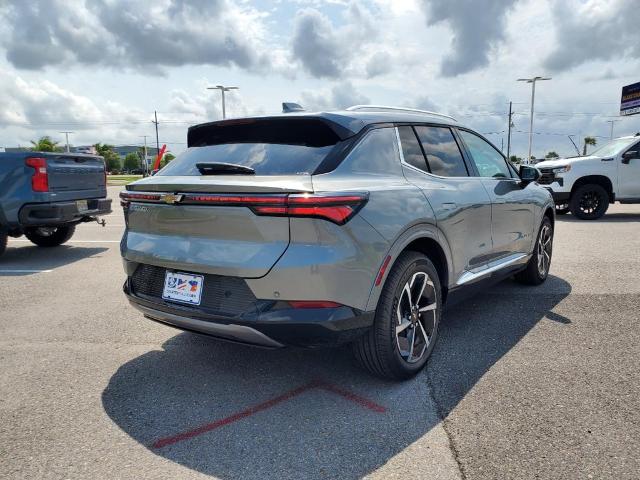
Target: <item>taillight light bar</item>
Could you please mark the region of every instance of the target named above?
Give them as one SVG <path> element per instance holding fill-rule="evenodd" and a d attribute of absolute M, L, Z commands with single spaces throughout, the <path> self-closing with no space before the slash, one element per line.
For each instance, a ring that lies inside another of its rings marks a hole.
<path fill-rule="evenodd" d="M 31 178 L 32 190 L 35 192 L 47 192 L 49 191 L 46 159 L 41 157 L 30 157 L 25 160 L 25 164 L 30 167 L 36 169 Z"/>
<path fill-rule="evenodd" d="M 265 216 L 310 217 L 324 219 L 340 225 L 349 221 L 368 200 L 368 192 L 351 193 L 289 194 L 244 195 L 240 194 L 208 194 L 196 193 L 174 194 L 132 192 L 126 191 L 120 193 L 121 203 L 125 207 L 129 202 L 170 203 L 185 205 L 241 206 L 250 208 L 255 214 Z"/>

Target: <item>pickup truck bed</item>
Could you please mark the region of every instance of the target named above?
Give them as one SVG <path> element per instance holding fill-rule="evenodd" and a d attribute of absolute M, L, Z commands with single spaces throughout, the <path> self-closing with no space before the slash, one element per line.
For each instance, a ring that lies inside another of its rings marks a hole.
<path fill-rule="evenodd" d="M 7 236 L 19 236 L 24 234 L 37 245 L 50 246 L 62 243 L 70 238 L 77 223 L 94 220 L 99 216 L 111 213 L 111 200 L 106 198 L 106 180 L 104 160 L 100 156 L 83 154 L 32 152 L 17 152 L 15 153 L 0 153 L 0 254 L 5 249 Z M 45 241 L 40 241 L 41 237 L 46 237 Z"/>

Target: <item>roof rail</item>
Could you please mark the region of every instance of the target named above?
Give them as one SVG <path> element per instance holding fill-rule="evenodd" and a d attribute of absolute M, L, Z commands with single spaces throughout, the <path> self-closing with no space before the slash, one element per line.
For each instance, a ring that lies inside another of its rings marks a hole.
<path fill-rule="evenodd" d="M 412 113 L 420 113 L 443 117 L 454 121 L 458 121 L 455 118 L 447 115 L 431 111 L 424 110 L 404 107 L 389 106 L 377 105 L 357 105 L 346 108 L 347 111 L 360 111 L 364 110 L 375 111 L 402 111 Z"/>

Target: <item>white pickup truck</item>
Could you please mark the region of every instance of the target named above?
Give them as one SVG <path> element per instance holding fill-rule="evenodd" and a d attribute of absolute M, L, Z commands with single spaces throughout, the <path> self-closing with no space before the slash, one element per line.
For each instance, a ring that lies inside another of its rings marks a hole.
<path fill-rule="evenodd" d="M 640 135 L 614 139 L 594 151 L 591 155 L 540 162 L 536 166 L 543 176 L 537 182 L 550 190 L 556 204 L 556 214 L 564 214 L 570 212 L 579 219 L 594 220 L 603 216 L 607 210 L 610 203 L 617 201 L 621 203 L 640 203 Z"/>

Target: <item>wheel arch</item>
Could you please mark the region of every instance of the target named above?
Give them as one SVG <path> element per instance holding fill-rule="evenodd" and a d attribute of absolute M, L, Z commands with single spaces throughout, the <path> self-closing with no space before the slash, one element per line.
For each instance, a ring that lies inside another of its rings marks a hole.
<path fill-rule="evenodd" d="M 602 186 L 608 193 L 610 202 L 613 203 L 615 200 L 615 194 L 613 190 L 613 184 L 610 178 L 604 175 L 589 175 L 578 178 L 574 183 L 571 190 L 571 196 L 580 187 L 584 185 L 592 184 L 596 184 Z"/>
<path fill-rule="evenodd" d="M 446 300 L 451 273 L 453 269 L 451 251 L 443 235 L 435 225 L 425 224 L 414 226 L 405 231 L 391 246 L 380 267 L 382 270 L 385 260 L 390 257 L 379 285 L 373 284 L 367 304 L 367 310 L 375 310 L 379 297 L 388 275 L 400 255 L 406 251 L 413 251 L 422 253 L 428 257 L 434 264 L 438 273 L 442 289 L 443 301 Z"/>

